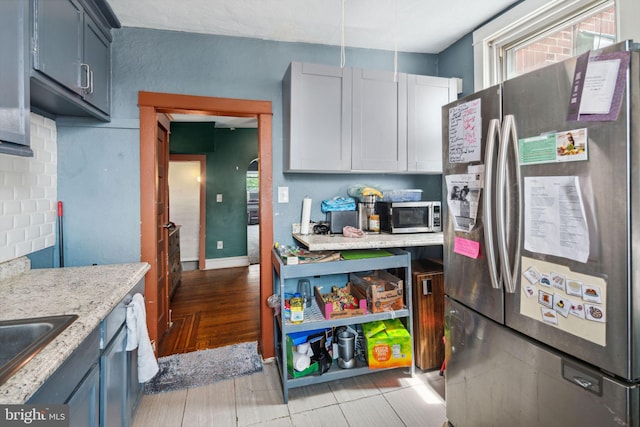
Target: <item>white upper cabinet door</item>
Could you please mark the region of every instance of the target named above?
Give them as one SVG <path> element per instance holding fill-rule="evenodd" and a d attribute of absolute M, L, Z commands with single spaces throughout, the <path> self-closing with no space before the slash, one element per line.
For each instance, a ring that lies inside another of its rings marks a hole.
<path fill-rule="evenodd" d="M 353 83 L 352 152 L 352 169 L 359 171 L 373 171 L 390 172 L 407 171 L 407 142 L 406 126 L 407 112 L 406 108 L 407 84 L 407 75 L 400 72 L 394 80 L 394 73 L 376 70 L 358 69 L 353 69 Z"/>
<path fill-rule="evenodd" d="M 292 62 L 283 80 L 284 140 L 284 167 L 286 172 L 348 172 L 351 168 L 351 69 L 323 65 Z"/>
<path fill-rule="evenodd" d="M 442 106 L 457 99 L 457 82 L 455 78 L 445 78 L 415 75 L 408 75 L 408 120 L 407 124 L 408 142 L 408 172 L 442 173 Z"/>

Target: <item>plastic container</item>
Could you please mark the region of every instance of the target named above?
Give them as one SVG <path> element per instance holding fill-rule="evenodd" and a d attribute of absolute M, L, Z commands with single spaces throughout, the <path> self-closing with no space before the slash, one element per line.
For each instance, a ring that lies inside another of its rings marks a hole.
<path fill-rule="evenodd" d="M 304 301 L 299 293 L 295 293 L 293 298 L 291 298 L 290 303 L 290 309 L 291 313 L 290 315 L 290 319 L 292 323 L 297 324 L 304 322 L 304 308 L 305 304 Z"/>
<path fill-rule="evenodd" d="M 378 214 L 373 214 L 369 216 L 369 231 L 377 233 L 380 232 L 380 219 Z"/>
<path fill-rule="evenodd" d="M 385 191 L 383 197 L 383 201 L 397 202 L 408 201 L 418 201 L 422 200 L 422 196 L 423 190 L 419 189 L 406 189 L 402 190 L 391 190 Z"/>

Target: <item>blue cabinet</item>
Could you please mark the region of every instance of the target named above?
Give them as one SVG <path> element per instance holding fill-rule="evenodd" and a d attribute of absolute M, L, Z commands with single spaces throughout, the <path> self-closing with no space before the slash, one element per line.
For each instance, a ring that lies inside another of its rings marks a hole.
<path fill-rule="evenodd" d="M 105 0 L 31 0 L 33 22 L 32 27 L 31 90 L 30 103 L 38 109 L 57 115 L 78 116 L 90 116 L 105 121 L 109 121 L 111 92 L 111 39 L 110 28 L 119 27 L 118 20 L 105 5 Z"/>
<path fill-rule="evenodd" d="M 137 350 L 126 352 L 127 335 L 126 318 L 126 307 L 135 293 L 144 293 L 144 281 L 140 281 L 136 286 L 101 323 L 101 345 L 103 349 L 100 359 L 100 426 L 105 427 L 125 427 L 131 425 L 133 417 L 143 391 L 142 385 L 138 383 L 137 362 Z"/>
<path fill-rule="evenodd" d="M 28 83 L 29 63 L 28 59 L 29 41 L 28 33 L 29 25 L 28 17 L 29 13 L 28 3 L 21 0 L 5 0 L 0 2 L 0 27 L 2 41 L 0 48 L 0 153 L 5 153 L 29 156 L 33 154 L 29 147 L 29 88 Z"/>
<path fill-rule="evenodd" d="M 138 383 L 137 362 L 137 350 L 126 352 L 127 331 L 126 324 L 126 307 L 134 293 L 144 293 L 144 280 L 141 280 L 131 291 L 89 335 L 63 364 L 27 402 L 31 404 L 69 404 L 70 426 L 94 427 L 126 427 L 132 424 L 133 417 L 143 391 L 142 385 Z"/>
<path fill-rule="evenodd" d="M 96 362 L 67 402 L 69 406 L 69 427 L 99 427 L 99 422 L 98 412 L 99 408 L 99 399 L 100 369 Z"/>
<path fill-rule="evenodd" d="M 100 362 L 100 376 L 102 380 L 100 383 L 100 425 L 104 427 L 109 426 L 123 426 L 127 425 L 126 419 L 127 397 L 127 379 L 126 326 L 122 325 L 115 337 L 108 345 L 101 355 Z"/>

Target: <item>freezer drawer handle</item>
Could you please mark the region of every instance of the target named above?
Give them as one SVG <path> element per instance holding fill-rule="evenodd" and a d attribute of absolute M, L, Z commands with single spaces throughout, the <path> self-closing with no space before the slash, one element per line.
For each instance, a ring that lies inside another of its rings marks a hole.
<path fill-rule="evenodd" d="M 581 377 L 574 376 L 573 378 L 574 382 L 578 384 L 580 386 L 586 389 L 590 389 L 593 387 L 593 383 L 590 381 Z"/>
<path fill-rule="evenodd" d="M 603 382 L 602 378 L 589 372 L 585 369 L 572 364 L 564 360 L 562 362 L 562 375 L 564 379 L 574 384 L 591 393 L 602 396 Z"/>

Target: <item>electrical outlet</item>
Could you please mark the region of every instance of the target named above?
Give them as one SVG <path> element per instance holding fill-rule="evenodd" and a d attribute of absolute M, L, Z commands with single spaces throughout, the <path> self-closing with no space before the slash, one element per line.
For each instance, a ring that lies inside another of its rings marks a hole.
<path fill-rule="evenodd" d="M 217 249 L 223 249 L 223 241 L 217 241 Z"/>

